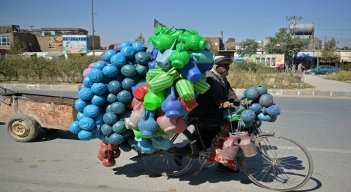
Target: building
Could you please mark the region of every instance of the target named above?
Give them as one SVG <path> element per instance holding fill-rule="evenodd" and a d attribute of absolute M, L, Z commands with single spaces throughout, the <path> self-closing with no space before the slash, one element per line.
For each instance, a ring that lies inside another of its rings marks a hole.
<path fill-rule="evenodd" d="M 32 29 L 30 30 L 26 29 L 22 29 L 17 25 L 9 25 L 5 26 L 0 26 L 0 52 L 3 54 L 11 52 L 11 46 L 16 47 L 22 51 L 20 52 L 47 52 L 60 54 L 64 52 L 68 53 L 79 54 L 86 54 L 88 50 L 97 49 L 101 49 L 100 40 L 100 36 L 94 36 L 94 38 L 90 35 L 88 35 L 88 31 L 80 28 L 50 28 Z M 64 35 L 66 40 L 64 42 Z M 12 46 L 16 44 L 17 42 L 17 46 Z"/>
<path fill-rule="evenodd" d="M 34 33 L 37 37 L 42 51 L 47 52 L 64 52 L 74 54 L 86 54 L 88 51 L 93 49 L 93 45 L 92 41 L 93 39 L 91 35 L 88 35 L 88 31 L 80 28 L 43 28 L 40 30 L 35 30 Z M 100 36 L 94 36 L 94 49 L 101 49 L 100 40 Z"/>
<path fill-rule="evenodd" d="M 0 54 L 5 54 L 15 50 L 11 50 L 13 49 L 18 49 L 15 51 L 27 52 L 32 52 L 41 51 L 40 48 L 38 41 L 34 35 L 25 31 L 21 31 L 19 26 L 17 25 L 9 25 L 5 26 L 0 26 Z"/>

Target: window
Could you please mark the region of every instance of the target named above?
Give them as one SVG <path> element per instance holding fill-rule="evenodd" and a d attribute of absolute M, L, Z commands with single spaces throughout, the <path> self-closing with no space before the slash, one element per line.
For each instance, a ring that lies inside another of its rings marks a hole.
<path fill-rule="evenodd" d="M 270 64 L 271 60 L 271 58 L 269 58 L 271 57 L 267 58 L 267 62 L 266 65 L 269 66 L 270 66 L 271 62 Z"/>
<path fill-rule="evenodd" d="M 271 63 L 272 61 L 271 66 L 276 66 L 276 58 L 274 57 L 272 57 Z"/>
<path fill-rule="evenodd" d="M 261 64 L 265 64 L 265 58 L 261 58 Z"/>
<path fill-rule="evenodd" d="M 5 34 L 0 34 L 0 46 L 9 46 L 10 45 L 9 36 Z"/>
<path fill-rule="evenodd" d="M 258 56 L 256 59 L 256 64 L 260 64 L 260 58 Z"/>

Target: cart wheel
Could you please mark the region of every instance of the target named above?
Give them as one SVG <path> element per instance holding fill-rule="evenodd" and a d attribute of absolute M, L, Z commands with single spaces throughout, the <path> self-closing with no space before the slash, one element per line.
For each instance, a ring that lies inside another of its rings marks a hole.
<path fill-rule="evenodd" d="M 13 137 L 15 141 L 22 142 L 26 142 L 34 140 L 38 135 L 40 127 L 38 123 L 32 118 L 28 116 L 22 115 L 16 115 L 10 119 L 6 124 L 9 135 Z"/>

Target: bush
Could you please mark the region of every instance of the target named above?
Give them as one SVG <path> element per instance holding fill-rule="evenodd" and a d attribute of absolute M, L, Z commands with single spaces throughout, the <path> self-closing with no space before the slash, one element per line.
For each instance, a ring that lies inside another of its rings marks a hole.
<path fill-rule="evenodd" d="M 282 73 L 278 72 L 276 68 L 267 67 L 250 62 L 243 62 L 239 63 L 234 63 L 233 67 L 231 67 L 229 74 L 227 78 L 231 85 L 235 88 L 246 88 L 256 86 L 263 84 L 269 88 L 273 88 L 277 89 L 286 88 L 290 89 L 299 88 L 307 88 L 311 87 L 311 86 L 301 81 L 301 76 L 291 73 Z"/>
<path fill-rule="evenodd" d="M 11 81 L 41 82 L 48 82 L 52 83 L 55 82 L 76 83 L 82 81 L 82 73 L 84 69 L 88 67 L 89 64 L 95 60 L 94 58 L 81 56 L 79 57 L 71 57 L 67 60 L 63 58 L 60 58 L 56 60 L 48 60 L 44 58 L 38 57 L 27 57 L 15 55 L 9 55 L 0 59 L 0 80 Z"/>
<path fill-rule="evenodd" d="M 329 74 L 324 76 L 325 79 L 334 80 L 340 81 L 351 82 L 351 71 L 341 71 L 341 72 L 333 74 Z"/>

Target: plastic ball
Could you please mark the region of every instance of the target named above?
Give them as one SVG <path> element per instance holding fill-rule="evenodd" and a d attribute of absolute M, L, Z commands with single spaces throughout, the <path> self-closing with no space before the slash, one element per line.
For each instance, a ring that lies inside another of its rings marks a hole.
<path fill-rule="evenodd" d="M 83 83 L 84 87 L 89 88 L 91 87 L 93 83 L 88 76 L 83 79 Z"/>
<path fill-rule="evenodd" d="M 260 95 L 262 95 L 268 93 L 268 90 L 266 86 L 265 85 L 261 85 L 257 87 L 257 89 Z"/>
<path fill-rule="evenodd" d="M 123 75 L 127 77 L 134 77 L 137 73 L 137 72 L 134 66 L 129 64 L 125 65 L 121 68 L 121 71 L 122 75 Z"/>
<path fill-rule="evenodd" d="M 273 103 L 273 96 L 270 94 L 269 93 L 261 95 L 259 99 L 259 103 L 264 107 L 268 107 L 272 105 Z"/>
<path fill-rule="evenodd" d="M 71 121 L 70 127 L 69 127 L 71 132 L 75 134 L 78 134 L 81 130 L 81 128 L 79 126 L 79 121 L 73 121 L 72 123 Z"/>
<path fill-rule="evenodd" d="M 105 51 L 103 55 L 103 59 L 108 62 L 110 62 L 110 58 L 117 53 L 115 52 L 117 51 L 110 49 L 106 51 Z"/>
<path fill-rule="evenodd" d="M 127 90 L 123 90 L 117 94 L 117 98 L 119 102 L 121 102 L 125 104 L 129 103 L 133 98 L 132 94 L 128 91 Z"/>
<path fill-rule="evenodd" d="M 93 82 L 95 83 L 100 82 L 104 79 L 104 75 L 102 71 L 98 69 L 92 69 L 88 75 L 89 79 Z"/>
<path fill-rule="evenodd" d="M 263 121 L 271 121 L 272 119 L 272 117 L 267 114 L 261 113 L 256 117 L 259 119 Z"/>
<path fill-rule="evenodd" d="M 246 123 L 250 123 L 254 121 L 256 119 L 256 115 L 253 111 L 249 110 L 244 110 L 241 114 L 240 118 Z"/>
<path fill-rule="evenodd" d="M 138 76 L 142 76 L 146 74 L 148 70 L 149 69 L 145 66 L 138 64 L 137 64 L 135 68 L 136 68 L 137 74 Z"/>
<path fill-rule="evenodd" d="M 255 88 L 249 88 L 245 91 L 245 95 L 244 95 L 247 99 L 252 100 L 257 100 L 259 97 L 260 96 L 258 90 Z"/>
<path fill-rule="evenodd" d="M 107 86 L 103 83 L 94 83 L 91 88 L 91 90 L 93 93 L 93 94 L 97 95 L 101 95 L 105 94 L 107 90 Z"/>
<path fill-rule="evenodd" d="M 87 102 L 81 99 L 77 99 L 75 102 L 75 109 L 76 109 L 81 112 L 82 112 L 87 105 L 88 105 Z"/>
<path fill-rule="evenodd" d="M 93 66 L 94 66 L 96 62 L 92 62 L 94 63 L 90 63 L 88 67 L 89 68 L 93 68 Z"/>
<path fill-rule="evenodd" d="M 97 117 L 94 118 L 96 125 L 100 125 L 104 124 L 103 118 L 103 114 L 100 113 Z"/>
<path fill-rule="evenodd" d="M 81 99 L 85 101 L 87 101 L 91 100 L 91 99 L 93 96 L 93 94 L 90 88 L 83 88 L 77 92 L 79 93 L 77 94 L 79 99 Z"/>
<path fill-rule="evenodd" d="M 100 110 L 98 106 L 94 105 L 88 105 L 84 108 L 83 112 L 85 117 L 95 118 L 96 117 L 100 114 Z"/>
<path fill-rule="evenodd" d="M 257 114 L 261 113 L 262 111 L 262 106 L 258 103 L 252 103 L 254 104 L 250 105 L 248 109 L 253 111 Z"/>
<path fill-rule="evenodd" d="M 118 121 L 118 118 L 116 114 L 109 112 L 105 113 L 103 116 L 103 120 L 106 124 L 111 125 L 112 125 Z"/>
<path fill-rule="evenodd" d="M 113 80 L 114 81 L 110 81 L 107 86 L 109 92 L 114 93 L 112 94 L 116 94 L 119 93 L 122 89 L 122 85 L 119 81 Z"/>
<path fill-rule="evenodd" d="M 104 61 L 98 61 L 93 65 L 93 69 L 97 69 L 101 70 L 108 64 Z"/>
<path fill-rule="evenodd" d="M 137 41 L 133 43 L 132 46 L 137 52 L 144 51 L 146 50 L 145 44 L 144 43 L 140 41 Z"/>
<path fill-rule="evenodd" d="M 81 140 L 90 140 L 94 138 L 94 134 L 92 132 L 84 130 L 81 130 L 78 134 L 78 138 Z"/>
<path fill-rule="evenodd" d="M 79 127 L 84 130 L 92 130 L 96 127 L 96 123 L 95 122 L 92 118 L 88 117 L 84 117 L 80 120 L 79 121 Z"/>
<path fill-rule="evenodd" d="M 79 120 L 84 117 L 84 113 L 82 112 L 78 112 L 77 115 L 77 120 Z"/>
<path fill-rule="evenodd" d="M 141 65 L 148 65 L 146 64 L 150 61 L 150 57 L 148 53 L 144 52 L 139 52 L 135 54 L 135 59 L 136 63 L 140 64 Z"/>
<path fill-rule="evenodd" d="M 86 68 L 83 72 L 83 77 L 86 77 L 92 69 L 93 68 Z"/>
<path fill-rule="evenodd" d="M 91 101 L 92 104 L 94 105 L 101 106 L 105 104 L 106 103 L 106 99 L 105 96 L 95 95 L 94 95 Z"/>
<path fill-rule="evenodd" d="M 125 57 L 129 59 L 134 58 L 134 57 L 136 53 L 136 51 L 133 47 L 129 46 L 124 46 L 126 47 L 122 47 L 120 50 L 120 53 L 125 56 Z"/>
<path fill-rule="evenodd" d="M 125 122 L 124 120 L 119 120 L 121 121 L 117 121 L 112 127 L 114 133 L 118 133 L 118 134 L 122 133 L 126 131 Z"/>
<path fill-rule="evenodd" d="M 281 111 L 279 106 L 275 105 L 271 105 L 270 107 L 266 108 L 265 112 L 269 114 L 271 116 L 275 116 L 280 115 Z"/>
<path fill-rule="evenodd" d="M 107 95 L 107 99 L 106 99 L 108 103 L 112 103 L 117 101 L 117 96 L 115 94 L 111 93 Z"/>
<path fill-rule="evenodd" d="M 103 74 L 107 77 L 112 77 L 110 78 L 117 76 L 118 74 L 118 70 L 116 66 L 110 65 L 105 66 L 102 70 Z"/>
<path fill-rule="evenodd" d="M 135 80 L 131 78 L 127 78 L 129 77 L 125 78 L 122 82 L 122 88 L 125 90 L 131 90 L 131 89 L 135 84 Z"/>
<path fill-rule="evenodd" d="M 125 41 L 123 42 L 118 45 L 119 49 L 123 48 L 124 47 L 132 47 L 132 43 L 129 41 Z"/>
<path fill-rule="evenodd" d="M 118 54 L 113 55 L 110 60 L 111 65 L 115 66 L 119 68 L 120 68 L 124 65 L 126 64 L 127 60 L 125 56 L 120 53 L 116 53 Z"/>
<path fill-rule="evenodd" d="M 119 134 L 115 133 L 111 134 L 113 135 L 110 135 L 108 142 L 109 140 L 109 144 L 119 145 L 120 144 L 123 142 L 123 136 Z"/>
<path fill-rule="evenodd" d="M 112 127 L 111 126 L 107 124 L 103 124 L 101 127 L 101 130 L 102 134 L 108 137 L 113 133 Z"/>
<path fill-rule="evenodd" d="M 124 104 L 120 102 L 115 102 L 111 104 L 111 109 L 113 112 L 114 113 L 118 115 L 122 114 L 126 111 L 126 107 L 125 104 Z"/>

